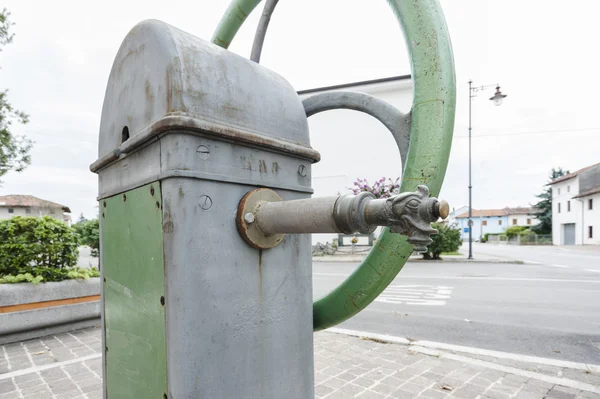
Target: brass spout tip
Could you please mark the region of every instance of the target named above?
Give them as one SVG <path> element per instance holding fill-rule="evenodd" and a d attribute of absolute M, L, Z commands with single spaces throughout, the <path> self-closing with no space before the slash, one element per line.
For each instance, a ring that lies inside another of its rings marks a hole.
<path fill-rule="evenodd" d="M 437 214 L 440 218 L 445 219 L 449 216 L 449 203 L 445 200 L 441 200 L 437 202 L 435 207 L 436 211 Z"/>

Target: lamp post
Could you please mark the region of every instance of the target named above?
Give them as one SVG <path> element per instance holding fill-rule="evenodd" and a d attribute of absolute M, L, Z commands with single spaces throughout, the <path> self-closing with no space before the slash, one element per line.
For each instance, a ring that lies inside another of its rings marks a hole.
<path fill-rule="evenodd" d="M 471 124 L 472 108 L 472 98 L 476 97 L 476 93 L 491 87 L 495 85 L 477 86 L 472 86 L 472 79 L 469 82 L 469 187 L 469 218 L 468 222 L 469 234 L 469 254 L 468 259 L 473 259 L 472 252 L 472 232 L 473 228 L 472 213 L 472 184 L 471 161 L 471 138 L 472 128 Z M 501 105 L 503 100 L 507 95 L 501 93 L 499 85 L 497 83 L 495 94 L 489 100 L 493 101 L 496 106 Z"/>

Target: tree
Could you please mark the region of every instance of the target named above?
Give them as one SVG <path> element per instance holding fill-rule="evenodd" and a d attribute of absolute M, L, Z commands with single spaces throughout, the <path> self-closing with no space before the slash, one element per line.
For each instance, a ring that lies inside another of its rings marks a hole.
<path fill-rule="evenodd" d="M 533 215 L 541 222 L 532 228 L 532 231 L 539 234 L 552 234 L 552 188 L 548 186 L 543 192 L 536 196 L 540 201 L 535 206 L 537 212 Z M 569 171 L 566 171 L 559 167 L 558 169 L 553 168 L 549 176 L 549 182 L 551 182 L 562 176 L 569 174 Z"/>
<path fill-rule="evenodd" d="M 400 179 L 392 180 L 391 178 L 387 178 L 387 183 L 386 178 L 382 178 L 376 181 L 372 186 L 368 183 L 367 179 L 362 179 L 358 178 L 354 183 L 354 188 L 351 189 L 355 195 L 359 194 L 361 192 L 370 192 L 375 195 L 376 198 L 387 198 L 393 195 L 399 194 L 400 183 L 399 182 Z"/>
<path fill-rule="evenodd" d="M 28 267 L 67 268 L 76 265 L 78 258 L 78 238 L 74 230 L 63 222 L 54 219 L 48 216 L 41 217 L 24 217 L 19 216 L 0 221 L 0 274 L 19 274 L 20 270 Z"/>
<path fill-rule="evenodd" d="M 437 234 L 430 236 L 433 241 L 429 246 L 428 244 L 427 252 L 423 253 L 423 259 L 432 259 L 436 260 L 441 259 L 440 257 L 441 253 L 445 252 L 449 253 L 457 251 L 462 244 L 460 230 L 452 226 L 441 223 L 433 223 L 432 227 L 439 231 Z"/>
<path fill-rule="evenodd" d="M 11 133 L 11 126 L 14 121 L 24 124 L 28 123 L 28 115 L 23 112 L 14 109 L 7 99 L 8 90 L 0 91 L 0 178 L 10 170 L 21 171 L 30 164 L 31 160 L 29 153 L 32 147 L 32 142 L 28 139 L 24 137 L 16 136 Z M 0 14 L 0 45 L 10 44 L 15 36 L 9 30 L 14 23 L 9 21 L 10 14 L 5 7 Z"/>
<path fill-rule="evenodd" d="M 91 255 L 94 257 L 98 257 L 99 253 L 99 223 L 98 219 L 86 220 L 85 219 L 82 221 L 78 221 L 78 223 L 74 224 L 73 227 L 79 237 L 79 241 L 80 245 L 84 245 L 91 248 Z"/>

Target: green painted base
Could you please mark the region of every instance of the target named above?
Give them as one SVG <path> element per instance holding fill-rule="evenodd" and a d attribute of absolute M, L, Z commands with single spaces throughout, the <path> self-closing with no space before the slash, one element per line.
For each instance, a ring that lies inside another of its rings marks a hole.
<path fill-rule="evenodd" d="M 167 394 L 165 320 L 165 276 L 163 250 L 162 211 L 162 199 L 159 181 L 103 200 L 100 204 L 101 216 L 101 260 L 103 275 L 103 293 L 105 346 L 105 378 L 107 398 L 164 398 Z"/>

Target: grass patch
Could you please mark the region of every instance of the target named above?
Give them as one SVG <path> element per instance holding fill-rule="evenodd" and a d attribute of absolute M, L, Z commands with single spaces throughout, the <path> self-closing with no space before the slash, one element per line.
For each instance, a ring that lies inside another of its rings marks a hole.
<path fill-rule="evenodd" d="M 443 255 L 458 256 L 462 255 L 462 253 L 454 251 L 455 252 L 442 252 L 441 255 Z"/>

